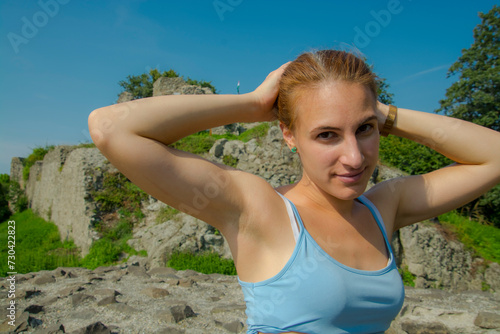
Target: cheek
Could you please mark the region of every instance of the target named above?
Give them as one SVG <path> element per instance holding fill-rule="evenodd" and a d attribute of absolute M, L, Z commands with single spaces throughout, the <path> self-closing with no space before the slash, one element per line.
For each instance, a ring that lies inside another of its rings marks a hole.
<path fill-rule="evenodd" d="M 339 157 L 338 149 L 334 147 L 326 145 L 318 144 L 312 144 L 307 152 L 307 159 L 312 167 L 314 167 L 317 169 L 328 168 L 334 165 L 338 161 Z"/>
<path fill-rule="evenodd" d="M 377 136 L 369 140 L 365 141 L 362 143 L 363 147 L 363 151 L 366 158 L 373 159 L 378 159 L 379 151 L 379 137 Z"/>

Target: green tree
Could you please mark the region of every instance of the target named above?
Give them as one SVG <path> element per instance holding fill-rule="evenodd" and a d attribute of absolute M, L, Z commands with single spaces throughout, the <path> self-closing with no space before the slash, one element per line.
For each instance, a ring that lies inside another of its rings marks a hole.
<path fill-rule="evenodd" d="M 500 27 L 500 7 L 495 5 L 488 13 L 478 13 L 482 21 L 473 31 L 474 41 L 470 48 L 462 50 L 462 56 L 449 68 L 448 77 L 459 74 L 459 79 L 448 88 L 446 94 L 446 99 L 440 101 L 441 106 L 437 111 L 447 115 L 465 120 L 500 131 L 500 37 L 499 33 Z"/>
<path fill-rule="evenodd" d="M 386 104 L 392 104 L 394 103 L 393 98 L 393 94 L 389 92 L 389 87 L 391 86 L 387 83 L 385 78 L 379 78 L 377 81 L 378 86 L 377 88 L 378 100 L 383 103 Z"/>
<path fill-rule="evenodd" d="M 441 107 L 435 112 L 442 112 L 446 115 L 469 121 L 500 132 L 500 7 L 495 5 L 487 14 L 479 13 L 482 22 L 473 29 L 474 42 L 470 48 L 462 50 L 462 55 L 449 69 L 448 76 L 459 75 L 458 81 L 452 84 L 447 90 L 445 99 L 440 101 Z M 500 185 L 498 185 L 489 192 L 465 206 L 461 208 L 461 212 L 475 218 L 485 218 L 500 228 Z"/>
<path fill-rule="evenodd" d="M 134 76 L 127 76 L 126 80 L 119 81 L 119 84 L 124 90 L 132 94 L 134 99 L 144 98 L 153 96 L 153 85 L 155 81 L 161 77 L 168 77 L 170 78 L 179 77 L 178 73 L 171 69 L 169 71 L 165 71 L 161 72 L 156 69 L 152 69 L 148 73 L 144 73 L 140 75 Z M 214 86 L 210 82 L 191 79 L 188 76 L 186 83 L 190 85 L 196 85 L 202 87 L 209 87 L 214 94 L 217 92 Z"/>
<path fill-rule="evenodd" d="M 165 71 L 161 73 L 156 69 L 152 69 L 148 73 L 144 73 L 140 75 L 136 76 L 127 76 L 127 79 L 119 82 L 119 84 L 125 91 L 129 92 L 133 95 L 134 99 L 138 99 L 147 97 L 151 97 L 153 94 L 153 85 L 156 80 L 161 77 L 180 77 L 174 70 Z"/>
<path fill-rule="evenodd" d="M 8 196 L 10 184 L 10 179 L 9 175 L 5 174 L 0 174 L 0 222 L 2 222 L 8 218 L 11 214 L 11 212 L 8 205 Z"/>

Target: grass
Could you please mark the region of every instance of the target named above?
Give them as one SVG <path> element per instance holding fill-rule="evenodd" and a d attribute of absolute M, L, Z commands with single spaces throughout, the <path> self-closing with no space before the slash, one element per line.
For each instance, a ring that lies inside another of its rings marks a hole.
<path fill-rule="evenodd" d="M 247 142 L 251 140 L 251 139 L 255 139 L 259 140 L 265 137 L 270 129 L 270 125 L 268 121 L 264 123 L 260 124 L 244 132 L 238 136 L 238 140 L 240 140 L 244 142 Z"/>
<path fill-rule="evenodd" d="M 156 222 L 159 224 L 173 219 L 180 211 L 172 207 L 168 206 L 162 208 L 161 209 L 156 218 Z"/>
<path fill-rule="evenodd" d="M 177 252 L 172 254 L 170 259 L 167 263 L 167 266 L 179 270 L 185 270 L 189 269 L 206 274 L 217 273 L 227 275 L 236 275 L 236 271 L 233 260 L 223 259 L 216 253 L 204 253 L 200 254 L 184 253 Z"/>
<path fill-rule="evenodd" d="M 184 151 L 199 154 L 207 153 L 218 139 L 237 140 L 247 142 L 253 139 L 259 140 L 265 137 L 270 128 L 270 124 L 266 122 L 258 125 L 244 132 L 238 136 L 232 134 L 216 135 L 210 135 L 208 131 L 202 131 L 183 138 L 171 145 L 171 147 Z"/>
<path fill-rule="evenodd" d="M 439 220 L 443 226 L 448 227 L 467 248 L 471 249 L 481 257 L 487 260 L 500 263 L 500 229 L 490 225 L 484 225 L 460 215 L 457 212 L 453 211 L 439 216 Z"/>
<path fill-rule="evenodd" d="M 130 255 L 148 256 L 144 249 L 138 252 L 127 244 L 127 240 L 132 236 L 131 224 L 124 220 L 111 229 L 100 239 L 93 243 L 88 254 L 81 260 L 79 251 L 72 241 L 61 242 L 58 228 L 54 223 L 46 221 L 35 214 L 29 209 L 13 215 L 6 221 L 0 223 L 0 253 L 4 261 L 0 263 L 0 276 L 5 277 L 7 272 L 27 273 L 43 270 L 52 270 L 58 267 L 85 267 L 92 270 L 100 266 L 115 264 L 123 253 Z M 15 221 L 15 247 L 11 247 L 15 252 L 15 259 L 11 259 L 15 264 L 13 269 L 8 268 L 7 256 L 9 255 L 8 238 L 8 221 Z"/>
<path fill-rule="evenodd" d="M 43 270 L 52 270 L 62 266 L 66 266 L 70 267 L 79 265 L 79 260 L 78 250 L 72 241 L 61 242 L 59 232 L 57 226 L 51 222 L 47 222 L 34 214 L 31 210 L 27 210 L 13 215 L 8 220 L 0 223 L 0 236 L 1 240 L 0 249 L 0 253 L 4 261 L 0 262 L 0 276 L 6 276 L 6 272 L 13 271 L 20 273 L 25 273 Z M 7 268 L 7 258 L 9 250 L 8 245 L 8 221 L 15 221 L 15 234 L 10 234 L 15 236 L 15 257 L 14 262 L 15 270 Z"/>

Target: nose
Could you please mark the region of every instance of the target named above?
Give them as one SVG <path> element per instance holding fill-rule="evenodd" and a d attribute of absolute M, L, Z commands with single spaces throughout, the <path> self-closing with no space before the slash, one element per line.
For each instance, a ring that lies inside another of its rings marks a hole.
<path fill-rule="evenodd" d="M 342 143 L 341 151 L 341 155 L 339 161 L 345 166 L 351 169 L 355 170 L 361 168 L 363 165 L 365 158 L 361 150 L 360 144 L 355 136 L 345 137 Z"/>

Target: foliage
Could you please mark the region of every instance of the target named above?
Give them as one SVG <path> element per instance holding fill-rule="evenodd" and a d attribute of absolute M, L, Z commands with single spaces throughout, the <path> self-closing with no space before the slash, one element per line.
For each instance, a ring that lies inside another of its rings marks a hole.
<path fill-rule="evenodd" d="M 431 149 L 425 146 L 404 138 L 393 136 L 386 137 L 381 137 L 379 155 L 380 159 L 383 163 L 397 168 L 412 175 L 421 174 L 429 172 L 446 166 L 452 163 L 451 160 Z"/>
<path fill-rule="evenodd" d="M 205 253 L 196 255 L 191 253 L 182 253 L 178 252 L 172 254 L 170 259 L 167 263 L 167 266 L 179 270 L 185 270 L 189 269 L 206 274 L 217 273 L 225 275 L 236 275 L 236 271 L 233 260 L 223 259 L 216 253 Z"/>
<path fill-rule="evenodd" d="M 75 149 L 78 148 L 96 148 L 96 145 L 92 142 L 85 142 L 87 143 L 82 143 L 77 145 L 74 147 Z"/>
<path fill-rule="evenodd" d="M 462 50 L 462 56 L 449 68 L 448 77 L 459 74 L 459 80 L 446 90 L 446 99 L 440 101 L 441 107 L 436 111 L 458 118 L 488 127 L 500 132 L 500 74 L 499 70 L 500 64 L 500 7 L 495 5 L 488 13 L 478 13 L 482 21 L 473 31 L 474 41 L 470 48 Z"/>
<path fill-rule="evenodd" d="M 98 228 L 103 235 L 103 237 L 92 244 L 88 254 L 81 260 L 81 265 L 89 269 L 94 269 L 100 266 L 110 265 L 117 262 L 122 254 L 147 256 L 147 252 L 145 250 L 137 251 L 126 243 L 132 237 L 133 223 L 129 216 L 123 216 L 117 223 L 109 226 L 103 225 L 98 226 Z"/>
<path fill-rule="evenodd" d="M 236 168 L 239 161 L 239 159 L 234 157 L 230 155 L 224 155 L 222 160 L 224 164 L 231 167 Z"/>
<path fill-rule="evenodd" d="M 180 211 L 174 208 L 169 206 L 166 206 L 161 209 L 156 218 L 156 222 L 158 223 L 162 223 L 172 219 L 177 215 Z"/>
<path fill-rule="evenodd" d="M 415 287 L 415 281 L 416 276 L 414 275 L 409 271 L 407 266 L 404 267 L 397 270 L 399 271 L 399 272 L 403 281 L 404 286 L 408 286 Z"/>
<path fill-rule="evenodd" d="M 10 221 L 15 221 L 15 262 L 15 271 L 19 273 L 24 273 L 43 270 L 52 270 L 62 266 L 79 266 L 79 261 L 78 250 L 72 241 L 61 242 L 59 232 L 57 226 L 51 222 L 47 222 L 34 214 L 31 210 L 27 210 L 20 213 L 16 213 L 10 217 Z M 0 264 L 0 276 L 5 276 L 7 272 L 11 271 L 7 267 L 8 242 L 7 244 L 8 226 L 7 221 L 0 224 L 0 237 L 2 241 L 0 244 L 0 253 L 4 260 Z"/>
<path fill-rule="evenodd" d="M 8 184 L 10 181 L 10 176 L 7 174 L 0 174 L 0 184 Z"/>
<path fill-rule="evenodd" d="M 92 270 L 100 266 L 108 265 L 112 264 L 117 261 L 122 251 L 118 245 L 107 238 L 102 238 L 93 243 L 88 254 L 82 259 L 81 264 L 84 267 Z"/>
<path fill-rule="evenodd" d="M 262 123 L 242 133 L 238 136 L 232 134 L 216 135 L 210 135 L 208 131 L 202 131 L 183 138 L 172 144 L 169 146 L 180 150 L 196 154 L 200 154 L 207 153 L 218 139 L 239 140 L 245 142 L 255 139 L 259 140 L 265 136 L 269 130 L 270 126 L 269 123 Z"/>
<path fill-rule="evenodd" d="M 10 179 L 9 175 L 5 174 L 0 174 L 0 221 L 3 221 L 7 219 L 11 214 L 11 212 L 8 205 L 8 200 L 10 185 Z"/>
<path fill-rule="evenodd" d="M 28 208 L 28 201 L 27 197 L 17 181 L 10 179 L 8 183 L 0 182 L 4 188 L 5 192 L 5 199 L 9 202 L 15 213 L 22 212 Z M 5 177 L 2 179 L 5 181 Z"/>
<path fill-rule="evenodd" d="M 493 223 L 496 227 L 500 228 L 500 185 L 497 185 L 492 189 L 478 199 L 478 214 L 486 218 L 489 222 Z M 477 220 L 480 217 L 476 217 Z"/>
<path fill-rule="evenodd" d="M 500 74 L 499 70 L 500 64 L 500 7 L 495 5 L 487 14 L 479 13 L 482 22 L 473 29 L 474 42 L 470 48 L 462 50 L 462 55 L 449 69 L 448 76 L 459 75 L 458 81 L 452 84 L 447 90 L 445 99 L 440 101 L 441 106 L 436 112 L 442 112 L 447 115 L 478 124 L 500 132 Z M 471 217 L 488 220 L 500 228 L 500 187 L 498 186 L 480 198 L 464 206 L 461 211 Z"/>
<path fill-rule="evenodd" d="M 391 86 L 387 83 L 385 78 L 378 78 L 377 83 L 377 91 L 378 97 L 377 99 L 381 102 L 385 104 L 393 104 L 394 102 L 393 98 L 393 94 L 389 92 L 389 87 Z"/>
<path fill-rule="evenodd" d="M 135 222 L 144 217 L 144 215 L 141 210 L 141 202 L 149 196 L 119 172 L 109 172 L 104 174 L 102 188 L 92 194 L 94 200 L 97 204 L 101 217 L 107 214 L 117 214 L 119 217 L 118 221 L 100 221 L 96 223 L 96 229 L 102 234 L 102 238 L 93 243 L 88 253 L 82 261 L 82 266 L 92 269 L 104 265 L 109 265 L 116 262 L 123 253 L 130 255 L 145 255 L 145 251 L 138 252 L 126 243 L 132 236 L 133 227 Z"/>
<path fill-rule="evenodd" d="M 245 131 L 238 136 L 237 139 L 243 141 L 243 142 L 247 142 L 253 139 L 257 139 L 257 141 L 259 141 L 266 136 L 270 128 L 270 124 L 267 122 L 258 125 Z"/>
<path fill-rule="evenodd" d="M 208 152 L 218 138 L 217 136 L 210 136 L 207 131 L 202 131 L 195 134 L 185 137 L 170 145 L 170 147 L 180 150 L 193 153 L 194 154 L 202 154 Z"/>
<path fill-rule="evenodd" d="M 126 91 L 132 94 L 134 99 L 138 99 L 147 97 L 151 97 L 153 94 L 153 85 L 156 80 L 161 77 L 180 77 L 177 73 L 171 69 L 160 73 L 157 69 L 152 69 L 148 73 L 144 73 L 140 75 L 136 76 L 127 76 L 127 79 L 119 82 L 119 85 Z"/>
<path fill-rule="evenodd" d="M 212 92 L 212 93 L 216 94 L 216 88 L 209 82 L 201 80 L 201 81 L 191 79 L 188 77 L 186 81 L 187 84 L 192 85 L 196 85 L 202 87 L 209 88 Z"/>
<path fill-rule="evenodd" d="M 26 159 L 24 163 L 23 170 L 23 178 L 25 181 L 29 179 L 30 168 L 34 165 L 36 161 L 43 160 L 44 156 L 49 152 L 54 149 L 54 145 L 50 145 L 48 146 L 42 147 L 38 147 L 34 148 L 32 153 Z"/>
<path fill-rule="evenodd" d="M 129 75 L 126 79 L 119 82 L 119 84 L 125 91 L 129 92 L 133 95 L 133 99 L 137 99 L 149 97 L 153 96 L 153 86 L 155 81 L 161 77 L 168 77 L 170 78 L 179 77 L 179 74 L 172 70 L 160 72 L 158 69 L 152 69 L 148 73 L 144 73 L 140 75 L 134 76 Z M 210 88 L 211 91 L 215 94 L 217 89 L 209 82 L 201 80 L 200 81 L 192 79 L 188 77 L 186 83 L 190 85 L 197 85 L 197 86 Z"/>
<path fill-rule="evenodd" d="M 113 212 L 120 209 L 127 214 L 133 214 L 131 213 L 139 214 L 141 202 L 149 196 L 138 187 L 127 179 L 124 175 L 119 172 L 110 172 L 104 174 L 103 184 L 103 188 L 92 193 L 95 202 L 96 202 L 101 212 Z"/>
<path fill-rule="evenodd" d="M 457 236 L 460 241 L 467 247 L 474 250 L 478 254 L 485 259 L 495 262 L 500 263 L 500 229 L 487 225 L 483 225 L 460 215 L 456 211 L 452 211 L 438 217 L 441 224 L 451 229 Z"/>

